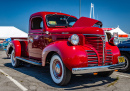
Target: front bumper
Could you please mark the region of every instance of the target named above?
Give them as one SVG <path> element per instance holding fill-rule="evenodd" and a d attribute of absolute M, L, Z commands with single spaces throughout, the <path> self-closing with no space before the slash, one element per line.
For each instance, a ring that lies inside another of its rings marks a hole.
<path fill-rule="evenodd" d="M 124 68 L 125 67 L 125 63 L 121 63 L 119 64 L 110 65 L 104 66 L 100 66 L 90 67 L 76 68 L 72 68 L 72 73 L 75 74 L 83 74 L 88 73 L 99 72 L 108 71 L 112 71 Z"/>

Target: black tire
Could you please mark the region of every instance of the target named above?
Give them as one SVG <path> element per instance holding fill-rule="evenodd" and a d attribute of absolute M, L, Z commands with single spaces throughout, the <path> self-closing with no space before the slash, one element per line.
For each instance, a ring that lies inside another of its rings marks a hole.
<path fill-rule="evenodd" d="M 124 56 L 125 58 L 125 63 L 126 61 L 125 66 L 125 68 L 118 71 L 125 72 L 130 72 L 130 58 L 129 54 L 125 52 L 121 52 L 121 56 Z"/>
<path fill-rule="evenodd" d="M 59 55 L 55 54 L 54 54 L 51 59 L 50 64 L 50 73 L 51 77 L 54 82 L 55 83 L 59 85 L 67 85 L 69 82 L 71 78 L 71 74 L 72 72 L 68 69 L 66 68 L 62 60 Z"/>
<path fill-rule="evenodd" d="M 11 53 L 11 58 L 12 66 L 16 68 L 20 66 L 20 60 L 17 60 L 15 57 L 15 53 L 14 49 Z"/>
<path fill-rule="evenodd" d="M 107 77 L 111 75 L 113 72 L 114 71 L 107 71 L 105 72 L 100 72 L 99 71 L 98 76 L 104 77 Z"/>

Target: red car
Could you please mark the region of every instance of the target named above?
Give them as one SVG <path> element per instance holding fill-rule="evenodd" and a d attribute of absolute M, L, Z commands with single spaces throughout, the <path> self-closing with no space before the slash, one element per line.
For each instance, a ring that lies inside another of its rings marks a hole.
<path fill-rule="evenodd" d="M 39 12 L 31 15 L 29 22 L 29 30 L 28 39 L 12 38 L 12 41 L 8 47 L 7 54 L 11 54 L 11 59 L 13 68 L 14 67 L 19 67 L 22 61 L 36 65 L 45 66 L 49 63 L 50 65 L 50 74 L 54 82 L 59 85 L 65 85 L 69 82 L 71 78 L 71 74 L 79 74 L 92 73 L 96 72 L 101 76 L 108 76 L 113 73 L 114 70 L 123 68 L 125 64 L 124 57 L 120 56 L 120 52 L 117 46 L 115 46 L 119 43 L 117 38 L 112 38 L 108 43 L 105 39 L 105 34 L 103 30 L 101 28 L 103 23 L 97 20 L 85 17 L 82 17 L 78 19 L 74 16 L 62 13 L 54 12 Z"/>

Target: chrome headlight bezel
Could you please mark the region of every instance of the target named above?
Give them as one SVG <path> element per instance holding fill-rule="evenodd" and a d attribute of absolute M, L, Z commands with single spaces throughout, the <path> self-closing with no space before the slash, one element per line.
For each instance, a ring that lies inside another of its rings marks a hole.
<path fill-rule="evenodd" d="M 76 34 L 75 34 L 71 35 L 71 36 L 68 40 L 72 43 L 70 44 L 77 45 L 79 44 L 79 36 Z"/>
<path fill-rule="evenodd" d="M 115 37 L 113 40 L 113 44 L 117 46 L 119 43 L 119 39 Z"/>

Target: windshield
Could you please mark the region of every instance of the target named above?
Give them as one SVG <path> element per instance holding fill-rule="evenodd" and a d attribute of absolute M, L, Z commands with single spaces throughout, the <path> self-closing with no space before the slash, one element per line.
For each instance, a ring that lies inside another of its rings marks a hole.
<path fill-rule="evenodd" d="M 77 20 L 77 19 L 69 16 L 61 15 L 47 15 L 46 19 L 47 23 L 48 26 L 51 27 L 61 26 L 65 26 L 72 27 L 73 25 Z"/>

